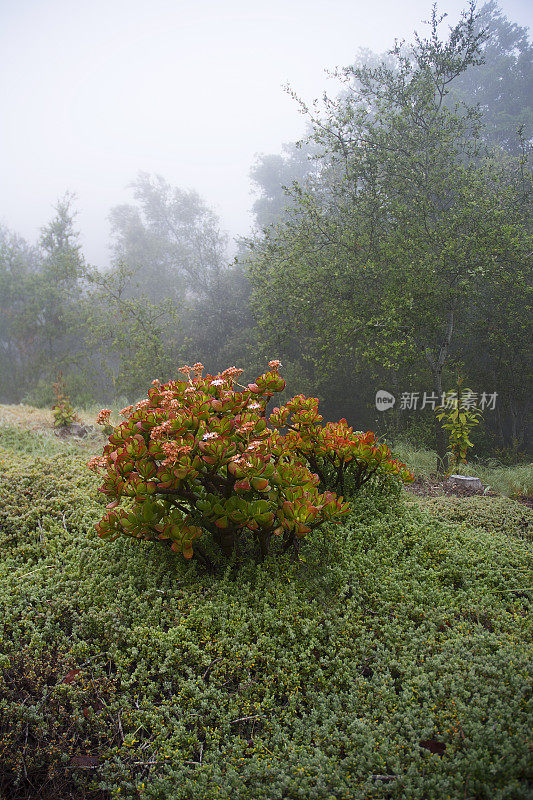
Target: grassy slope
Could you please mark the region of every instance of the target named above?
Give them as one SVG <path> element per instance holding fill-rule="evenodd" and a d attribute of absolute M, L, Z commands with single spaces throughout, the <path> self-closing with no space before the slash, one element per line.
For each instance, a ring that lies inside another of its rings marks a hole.
<path fill-rule="evenodd" d="M 39 437 L 14 433 L 2 436 L 0 494 L 1 563 L 0 716 L 0 795 L 5 800 L 40 797 L 34 788 L 45 784 L 44 797 L 60 797 L 89 781 L 106 791 L 104 796 L 159 799 L 203 798 L 339 800 L 343 798 L 505 799 L 529 797 L 527 779 L 531 713 L 527 666 L 531 656 L 531 592 L 516 590 L 531 587 L 532 545 L 522 537 L 522 522 L 513 518 L 514 501 L 501 499 L 491 519 L 491 506 L 473 506 L 476 528 L 452 506 L 425 510 L 413 503 L 391 507 L 361 501 L 346 525 L 313 535 L 302 551 L 306 562 L 298 565 L 287 560 L 243 567 L 237 579 L 229 573 L 210 578 L 157 546 L 123 541 L 103 545 L 91 528 L 102 509 L 94 493 L 96 482 L 73 447 L 39 441 Z M 521 505 L 519 518 L 531 522 L 533 514 Z M 26 770 L 17 789 L 14 776 Z M 506 526 L 499 525 L 504 503 Z M 92 797 L 87 787 L 77 797 Z"/>
<path fill-rule="evenodd" d="M 20 427 L 24 429 L 44 430 L 49 429 L 53 426 L 53 417 L 51 409 L 47 408 L 38 408 L 20 403 L 22 404 L 0 404 L 0 425 L 5 426 Z M 78 416 L 84 424 L 95 425 L 96 413 L 92 409 L 88 411 L 75 410 Z"/>

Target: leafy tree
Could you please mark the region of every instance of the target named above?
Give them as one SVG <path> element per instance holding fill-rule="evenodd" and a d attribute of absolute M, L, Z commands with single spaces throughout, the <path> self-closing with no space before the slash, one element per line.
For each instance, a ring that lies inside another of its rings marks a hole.
<path fill-rule="evenodd" d="M 37 293 L 38 275 L 38 251 L 24 240 L 4 227 L 0 227 L 0 348 L 1 398 L 3 402 L 18 401 L 34 375 L 39 362 L 38 335 L 39 331 L 38 310 L 35 299 Z"/>
<path fill-rule="evenodd" d="M 448 449 L 451 460 L 450 471 L 467 464 L 467 451 L 474 446 L 470 439 L 471 431 L 481 422 L 482 414 L 478 408 L 465 406 L 464 397 L 474 397 L 473 391 L 462 386 L 463 378 L 458 376 L 457 391 L 452 390 L 443 396 L 443 405 L 436 408 L 435 413 L 442 426 L 448 433 L 449 442 Z"/>
<path fill-rule="evenodd" d="M 119 264 L 104 275 L 93 269 L 88 271 L 87 276 L 91 290 L 81 310 L 85 334 L 84 351 L 88 353 L 95 373 L 95 388 L 99 396 L 113 401 L 121 397 L 136 398 L 145 391 L 145 386 L 156 377 L 164 378 L 173 374 L 176 362 L 181 358 L 184 345 L 184 338 L 178 318 L 178 307 L 170 298 L 156 302 L 137 296 L 134 282 L 136 275 L 123 264 Z"/>
<path fill-rule="evenodd" d="M 139 295 L 156 302 L 169 298 L 181 303 L 187 295 L 195 297 L 206 293 L 218 279 L 225 265 L 226 251 L 226 238 L 220 231 L 218 221 L 196 192 L 183 190 L 169 185 L 162 177 L 141 173 L 132 184 L 136 205 L 122 205 L 114 208 L 110 215 L 115 261 L 124 263 L 136 273 Z"/>
<path fill-rule="evenodd" d="M 217 363 L 242 363 L 256 371 L 261 363 L 256 340 L 257 338 L 250 306 L 250 283 L 242 263 L 236 261 L 220 273 L 217 280 L 209 288 L 208 292 L 189 303 L 182 316 L 182 323 L 187 334 L 186 351 L 188 360 L 194 360 L 196 354 L 201 353 L 207 368 L 215 372 Z"/>
<path fill-rule="evenodd" d="M 58 360 L 68 361 L 69 355 L 77 349 L 79 337 L 76 333 L 77 308 L 83 292 L 83 280 L 85 265 L 79 242 L 79 234 L 74 225 L 76 213 L 73 209 L 74 195 L 68 192 L 58 202 L 55 208 L 56 214 L 50 222 L 41 229 L 40 245 L 42 256 L 40 268 L 40 311 L 41 333 L 46 354 L 46 360 L 55 375 Z"/>
<path fill-rule="evenodd" d="M 252 168 L 250 174 L 255 190 L 259 195 L 253 204 L 252 209 L 258 229 L 262 230 L 279 221 L 290 207 L 292 202 L 289 190 L 294 182 L 303 183 L 313 171 L 312 148 L 308 142 L 292 142 L 282 145 L 282 154 L 262 154 L 258 155 Z"/>
<path fill-rule="evenodd" d="M 32 247 L 19 237 L 3 229 L 0 233 L 0 294 L 2 309 L 0 332 L 2 371 L 6 377 L 2 391 L 4 398 L 18 401 L 42 379 L 50 385 L 58 370 L 69 362 L 80 345 L 76 311 L 83 291 L 83 277 L 84 263 L 74 224 L 73 196 L 68 193 L 54 206 L 56 213 L 50 223 L 42 228 L 38 246 Z"/>
<path fill-rule="evenodd" d="M 531 280 L 530 257 L 516 259 L 508 252 L 504 263 L 500 262 L 496 280 L 487 281 L 475 295 L 471 310 L 460 336 L 459 347 L 469 374 L 479 386 L 497 393 L 494 428 L 497 436 L 498 449 L 516 455 L 520 449 L 527 447 L 527 418 L 533 392 L 533 375 L 530 362 L 530 351 L 533 290 Z M 502 186 L 509 187 L 506 196 L 500 187 L 498 195 L 507 201 L 505 212 L 509 223 L 531 228 L 531 173 L 527 168 L 527 158 L 514 159 L 504 156 L 493 160 L 493 170 Z"/>
<path fill-rule="evenodd" d="M 40 246 L 44 254 L 42 266 L 42 272 L 47 275 L 56 283 L 68 283 L 74 286 L 81 277 L 83 265 L 83 259 L 79 242 L 79 233 L 74 226 L 74 221 L 76 214 L 72 207 L 76 196 L 68 191 L 58 202 L 55 207 L 56 215 L 50 222 L 41 229 Z"/>
<path fill-rule="evenodd" d="M 113 252 L 116 260 L 130 273 L 127 284 L 121 290 L 122 301 L 128 298 L 144 303 L 148 300 L 154 308 L 173 309 L 174 318 L 179 318 L 181 330 L 167 333 L 167 343 L 174 341 L 173 351 L 182 353 L 181 357 L 195 360 L 200 355 L 208 369 L 213 369 L 220 360 L 251 362 L 245 355 L 253 339 L 251 331 L 252 322 L 249 310 L 249 281 L 241 264 L 227 265 L 226 236 L 221 233 L 218 220 L 196 193 L 172 187 L 160 176 L 152 177 L 142 172 L 133 185 L 136 204 L 116 207 L 111 213 Z M 153 374 L 171 374 L 156 370 L 154 363 Z"/>
<path fill-rule="evenodd" d="M 451 103 L 462 102 L 470 106 L 478 105 L 483 117 L 483 135 L 487 142 L 516 155 L 521 153 L 521 138 L 529 141 L 533 136 L 533 46 L 528 37 L 528 29 L 508 20 L 494 0 L 483 5 L 474 24 L 474 30 L 485 32 L 485 40 L 481 45 L 482 63 L 472 65 L 456 78 L 450 93 Z"/>
<path fill-rule="evenodd" d="M 525 266 L 531 245 L 523 220 L 508 214 L 514 203 L 511 186 L 503 185 L 478 145 L 479 117 L 475 110 L 448 108 L 445 102 L 452 82 L 470 66 L 480 63 L 484 34 L 476 31 L 476 14 L 472 5 L 443 42 L 439 37 L 441 18 L 434 7 L 427 39 L 415 34 L 415 44 L 409 48 L 397 43 L 391 53 L 395 65 L 348 67 L 343 73 L 347 91 L 337 100 L 327 100 L 322 115 L 312 116 L 314 144 L 322 149 L 324 163 L 314 180 L 292 192 L 300 212 L 256 244 L 250 270 L 255 290 L 255 301 L 266 336 L 276 342 L 284 340 L 289 351 L 302 346 L 322 372 L 340 361 L 363 358 L 395 370 L 413 363 L 429 371 L 436 399 L 443 394 L 443 374 L 451 358 L 454 335 L 465 319 L 475 294 L 488 282 L 496 284 L 511 262 Z M 436 446 L 441 466 L 446 460 L 446 443 L 441 426 L 436 426 Z"/>

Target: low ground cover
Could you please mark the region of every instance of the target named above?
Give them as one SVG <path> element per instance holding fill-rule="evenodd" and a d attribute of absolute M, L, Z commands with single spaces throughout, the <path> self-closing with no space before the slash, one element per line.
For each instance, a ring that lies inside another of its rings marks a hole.
<path fill-rule="evenodd" d="M 520 532 L 533 513 L 510 499 L 465 498 L 468 508 L 453 500 L 358 500 L 345 524 L 317 529 L 301 547 L 301 563 L 268 558 L 260 566 L 249 560 L 237 573 L 229 567 L 212 576 L 156 543 L 121 540 L 104 544 L 93 531 L 103 509 L 95 491 L 99 480 L 84 468 L 88 454 L 60 441 L 49 451 L 30 434 L 4 431 L 0 439 L 1 622 L 0 656 L 0 796 L 5 800 L 33 798 L 240 798 L 336 800 L 343 798 L 468 798 L 472 800 L 529 797 L 531 700 L 528 668 L 531 656 L 532 545 Z"/>

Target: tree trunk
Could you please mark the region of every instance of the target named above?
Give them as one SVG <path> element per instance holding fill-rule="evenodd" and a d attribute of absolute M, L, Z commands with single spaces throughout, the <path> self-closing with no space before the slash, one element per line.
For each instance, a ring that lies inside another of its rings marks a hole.
<path fill-rule="evenodd" d="M 510 399 L 509 405 L 509 409 L 511 421 L 511 442 L 514 453 L 517 453 L 522 445 L 524 440 L 524 428 L 520 413 L 513 399 Z"/>
<path fill-rule="evenodd" d="M 505 447 L 505 438 L 503 426 L 502 421 L 500 407 L 497 403 L 496 409 L 496 413 L 497 425 L 500 447 L 503 451 Z"/>
<path fill-rule="evenodd" d="M 434 389 L 440 401 L 443 393 L 442 380 L 442 371 L 447 359 L 454 328 L 454 310 L 449 310 L 447 319 L 446 330 L 442 341 L 438 347 L 437 352 L 431 351 L 429 347 L 424 347 L 424 354 L 431 368 L 434 384 Z M 435 417 L 435 447 L 437 455 L 437 474 L 444 474 L 448 468 L 448 457 L 446 437 L 445 433 L 439 421 Z"/>
<path fill-rule="evenodd" d="M 392 438 L 394 443 L 401 433 L 405 428 L 405 414 L 402 413 L 396 404 L 388 413 L 391 423 L 390 427 Z M 395 396 L 400 397 L 400 391 L 398 373 L 396 370 L 392 370 L 392 382 Z"/>
<path fill-rule="evenodd" d="M 447 449 L 446 433 L 436 415 L 434 420 L 435 426 L 435 446 L 437 457 L 436 470 L 438 475 L 442 475 L 447 472 L 449 464 L 449 457 Z M 443 393 L 442 386 L 442 370 L 433 374 L 434 382 L 434 390 L 440 399 Z"/>
<path fill-rule="evenodd" d="M 258 539 L 260 550 L 260 562 L 262 562 L 266 557 L 268 553 L 270 540 L 270 534 L 265 533 L 264 531 L 259 532 L 257 537 Z"/>
<path fill-rule="evenodd" d="M 215 570 L 215 566 L 207 554 L 199 544 L 195 542 L 194 547 L 194 554 L 198 561 L 204 566 L 205 566 L 209 573 L 214 574 Z"/>

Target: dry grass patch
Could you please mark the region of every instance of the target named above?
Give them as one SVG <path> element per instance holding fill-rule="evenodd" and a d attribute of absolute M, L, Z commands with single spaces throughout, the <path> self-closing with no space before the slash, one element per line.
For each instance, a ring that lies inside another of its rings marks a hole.
<path fill-rule="evenodd" d="M 29 430 L 49 430 L 53 428 L 53 418 L 51 409 L 45 408 L 38 408 L 23 404 L 0 404 L 0 426 L 13 426 L 23 428 Z M 76 412 L 84 425 L 95 425 L 96 416 L 86 412 L 77 410 Z"/>

